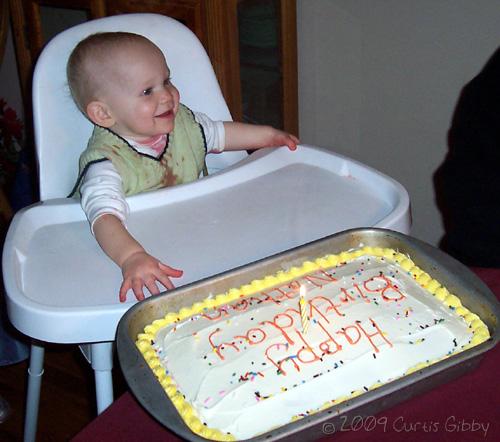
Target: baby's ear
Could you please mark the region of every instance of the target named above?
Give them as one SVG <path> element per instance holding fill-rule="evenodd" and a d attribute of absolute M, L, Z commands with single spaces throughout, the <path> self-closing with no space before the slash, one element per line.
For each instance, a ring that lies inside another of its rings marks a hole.
<path fill-rule="evenodd" d="M 87 105 L 86 112 L 89 119 L 95 124 L 104 127 L 109 128 L 115 124 L 115 120 L 109 111 L 108 107 L 105 103 L 98 101 L 92 101 Z"/>

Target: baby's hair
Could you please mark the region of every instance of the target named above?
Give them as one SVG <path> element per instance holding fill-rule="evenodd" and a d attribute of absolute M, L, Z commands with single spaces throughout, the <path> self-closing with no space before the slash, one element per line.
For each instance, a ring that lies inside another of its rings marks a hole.
<path fill-rule="evenodd" d="M 99 66 L 109 62 L 110 55 L 118 49 L 122 49 L 125 45 L 136 44 L 149 45 L 156 47 L 152 42 L 142 35 L 126 32 L 104 32 L 92 34 L 78 43 L 70 55 L 67 65 L 67 76 L 69 88 L 72 96 L 79 109 L 85 114 L 88 103 L 98 98 L 99 87 L 101 86 L 102 80 L 99 76 Z"/>

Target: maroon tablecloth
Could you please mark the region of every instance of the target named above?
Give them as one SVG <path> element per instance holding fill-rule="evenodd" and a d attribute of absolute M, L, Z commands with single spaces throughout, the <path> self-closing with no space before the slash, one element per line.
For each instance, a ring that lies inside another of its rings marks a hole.
<path fill-rule="evenodd" d="M 322 428 L 325 435 L 322 441 L 354 442 L 367 440 L 408 442 L 413 441 L 500 441 L 500 345 L 484 355 L 478 368 L 457 379 L 442 385 L 425 394 L 413 398 L 379 414 L 357 419 L 354 431 L 339 427 L 335 434 L 331 436 L 332 426 L 327 424 Z M 125 393 L 74 438 L 73 442 L 113 441 L 128 442 L 144 441 L 153 442 L 168 442 L 181 440 L 171 433 L 149 415 L 129 393 Z M 496 294 L 500 300 L 500 269 L 474 269 L 481 278 Z"/>

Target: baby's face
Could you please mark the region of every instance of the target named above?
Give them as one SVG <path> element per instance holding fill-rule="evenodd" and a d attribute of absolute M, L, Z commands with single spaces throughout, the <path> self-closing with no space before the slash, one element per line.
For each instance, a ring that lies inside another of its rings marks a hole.
<path fill-rule="evenodd" d="M 143 141 L 153 136 L 171 132 L 174 127 L 174 120 L 179 106 L 179 92 L 170 81 L 170 72 L 163 55 L 159 49 L 151 45 L 129 45 L 125 50 L 119 50 L 107 69 L 104 76 L 106 80 L 101 89 L 104 101 L 108 106 L 116 123 L 109 128 L 119 135 L 139 141 Z"/>

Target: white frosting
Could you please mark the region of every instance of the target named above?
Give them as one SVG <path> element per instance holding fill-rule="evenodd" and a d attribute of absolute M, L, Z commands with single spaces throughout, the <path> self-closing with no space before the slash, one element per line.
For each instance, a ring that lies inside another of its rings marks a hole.
<path fill-rule="evenodd" d="M 404 375 L 408 370 L 420 363 L 429 363 L 460 350 L 471 341 L 473 334 L 465 320 L 423 288 L 402 268 L 381 258 L 363 256 L 346 264 L 325 270 L 318 270 L 291 282 L 235 301 L 164 327 L 156 334 L 154 347 L 162 364 L 201 421 L 211 428 L 230 433 L 238 439 L 248 438 L 285 424 L 295 417 L 308 414 L 327 404 L 332 404 Z M 299 285 L 306 286 L 310 320 L 307 333 L 303 336 L 299 306 Z"/>

